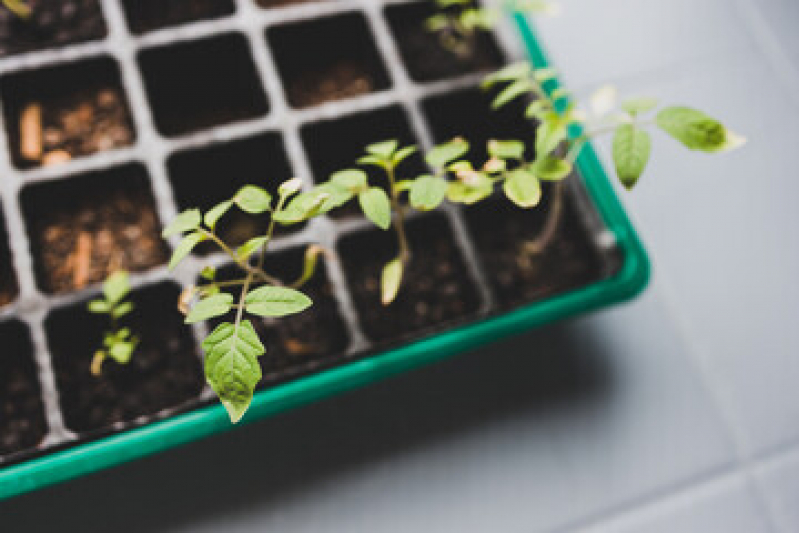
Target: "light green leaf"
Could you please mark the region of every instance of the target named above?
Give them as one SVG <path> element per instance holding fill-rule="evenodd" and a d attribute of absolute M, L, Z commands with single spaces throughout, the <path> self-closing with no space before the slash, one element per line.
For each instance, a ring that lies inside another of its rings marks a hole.
<path fill-rule="evenodd" d="M 514 203 L 520 207 L 525 208 L 533 207 L 539 203 L 541 196 L 541 189 L 539 180 L 535 175 L 524 169 L 516 169 L 509 172 L 503 185 L 503 189 L 507 197 Z"/>
<path fill-rule="evenodd" d="M 415 179 L 411 185 L 409 198 L 411 206 L 415 209 L 422 211 L 426 211 L 434 209 L 439 206 L 446 196 L 448 188 L 448 182 L 442 178 L 425 175 Z"/>
<path fill-rule="evenodd" d="M 206 320 L 214 317 L 224 315 L 230 311 L 234 302 L 234 296 L 228 293 L 220 293 L 204 298 L 194 305 L 185 320 L 185 323 L 191 324 Z"/>
<path fill-rule="evenodd" d="M 255 315 L 273 317 L 280 317 L 301 312 L 308 308 L 312 303 L 311 299 L 301 292 L 287 287 L 271 286 L 262 286 L 249 293 L 245 299 L 246 311 Z"/>
<path fill-rule="evenodd" d="M 220 203 L 205 213 L 204 222 L 206 226 L 212 230 L 214 229 L 219 219 L 226 214 L 233 204 L 233 200 L 229 200 Z"/>
<path fill-rule="evenodd" d="M 218 396 L 228 412 L 232 422 L 235 423 L 239 421 L 251 403 L 254 388 L 262 376 L 257 358 L 266 352 L 250 321 L 244 320 L 238 326 L 228 323 L 222 323 L 206 338 L 202 345 L 206 354 L 205 363 L 206 380 Z"/>
<path fill-rule="evenodd" d="M 533 87 L 532 83 L 526 79 L 520 79 L 508 85 L 495 97 L 491 104 L 492 108 L 497 109 L 505 105 L 515 99 L 532 91 Z"/>
<path fill-rule="evenodd" d="M 537 160 L 530 166 L 530 170 L 541 180 L 546 181 L 559 181 L 570 175 L 573 166 L 567 161 L 551 156 L 546 156 Z"/>
<path fill-rule="evenodd" d="M 330 182 L 340 187 L 356 193 L 367 186 L 368 178 L 366 172 L 358 169 L 345 169 L 337 172 L 331 175 Z"/>
<path fill-rule="evenodd" d="M 365 216 L 381 229 L 386 230 L 391 226 L 391 208 L 390 201 L 386 193 L 382 188 L 376 187 L 372 187 L 360 193 L 358 197 L 360 205 Z"/>
<path fill-rule="evenodd" d="M 371 144 L 366 147 L 365 151 L 369 154 L 384 160 L 390 160 L 392 156 L 398 147 L 398 140 L 388 140 Z"/>
<path fill-rule="evenodd" d="M 622 108 L 631 115 L 636 116 L 652 110 L 658 105 L 658 100 L 650 97 L 637 97 L 628 99 L 622 103 Z"/>
<path fill-rule="evenodd" d="M 557 117 L 553 115 L 547 120 L 545 120 L 538 126 L 536 136 L 536 157 L 540 158 L 548 155 L 554 151 L 567 136 L 567 125 Z"/>
<path fill-rule="evenodd" d="M 454 203 L 459 203 L 469 205 L 476 203 L 491 195 L 493 191 L 493 186 L 490 181 L 486 182 L 482 182 L 476 185 L 468 185 L 459 181 L 449 183 L 447 194 L 447 198 Z"/>
<path fill-rule="evenodd" d="M 425 159 L 432 167 L 441 168 L 465 155 L 469 149 L 469 143 L 462 139 L 454 139 L 450 141 L 434 147 L 426 154 Z"/>
<path fill-rule="evenodd" d="M 239 190 L 233 200 L 241 210 L 251 214 L 258 214 L 263 213 L 270 209 L 271 195 L 263 188 L 252 185 L 245 185 Z"/>
<path fill-rule="evenodd" d="M 551 108 L 547 102 L 543 100 L 535 100 L 527 106 L 525 114 L 526 118 L 535 118 L 540 120 L 544 120 L 548 114 L 552 112 Z"/>
<path fill-rule="evenodd" d="M 416 146 L 407 146 L 396 151 L 392 158 L 392 163 L 396 166 L 408 157 L 415 153 L 418 150 Z"/>
<path fill-rule="evenodd" d="M 387 168 L 388 164 L 387 161 L 376 156 L 371 155 L 367 155 L 361 157 L 357 160 L 358 164 L 376 166 L 382 168 Z"/>
<path fill-rule="evenodd" d="M 318 245 L 311 245 L 306 248 L 303 261 L 303 270 L 300 276 L 292 285 L 294 287 L 301 287 L 312 278 L 316 270 L 319 256 L 325 254 L 325 249 Z"/>
<path fill-rule="evenodd" d="M 482 86 L 486 88 L 490 87 L 500 82 L 506 82 L 522 78 L 528 75 L 532 70 L 530 63 L 526 62 L 518 62 L 507 66 L 495 72 L 490 74 L 483 79 Z"/>
<path fill-rule="evenodd" d="M 327 182 L 317 186 L 313 190 L 313 192 L 327 195 L 326 199 L 321 205 L 319 211 L 321 213 L 326 213 L 343 205 L 353 198 L 354 194 L 350 189 L 342 187 L 333 182 Z"/>
<path fill-rule="evenodd" d="M 237 257 L 242 260 L 246 260 L 255 252 L 264 246 L 269 239 L 265 236 L 258 236 L 250 239 L 236 249 Z"/>
<path fill-rule="evenodd" d="M 305 221 L 321 213 L 323 205 L 330 196 L 326 191 L 313 190 L 308 192 L 299 194 L 292 199 L 286 207 L 273 215 L 274 220 L 285 225 L 293 224 Z"/>
<path fill-rule="evenodd" d="M 403 265 L 401 259 L 394 259 L 386 264 L 383 269 L 381 276 L 381 301 L 383 305 L 388 305 L 394 301 L 401 285 L 403 273 Z"/>
<path fill-rule="evenodd" d="M 170 270 L 175 268 L 185 257 L 189 255 L 196 246 L 205 239 L 204 235 L 198 232 L 194 232 L 185 236 L 177 246 L 174 251 L 170 260 L 168 267 Z"/>
<path fill-rule="evenodd" d="M 523 158 L 525 147 L 521 141 L 515 140 L 490 140 L 488 143 L 488 151 L 490 156 L 502 159 L 518 160 Z"/>
<path fill-rule="evenodd" d="M 685 107 L 669 107 L 661 110 L 657 115 L 656 123 L 659 127 L 674 138 L 690 149 L 712 152 L 720 150 L 726 144 L 726 131 L 723 125 L 700 111 Z"/>
<path fill-rule="evenodd" d="M 164 228 L 162 235 L 165 238 L 178 234 L 198 229 L 202 221 L 201 213 L 199 209 L 189 209 L 179 214 L 171 223 Z"/>
<path fill-rule="evenodd" d="M 204 279 L 209 281 L 213 281 L 215 279 L 217 271 L 215 267 L 211 266 L 206 266 L 200 271 L 200 276 Z"/>
<path fill-rule="evenodd" d="M 613 141 L 613 158 L 617 174 L 621 182 L 628 189 L 632 189 L 645 169 L 650 156 L 651 148 L 651 140 L 648 132 L 637 128 L 631 124 L 624 124 L 617 128 Z"/>
<path fill-rule="evenodd" d="M 278 190 L 278 194 L 283 197 L 293 194 L 299 191 L 302 187 L 302 179 L 294 177 L 284 182 L 279 186 Z"/>
<path fill-rule="evenodd" d="M 132 312 L 134 308 L 134 304 L 130 302 L 124 302 L 114 307 L 111 313 L 114 318 L 121 318 Z"/>
<path fill-rule="evenodd" d="M 91 313 L 98 314 L 104 314 L 108 313 L 110 309 L 106 301 L 97 299 L 99 300 L 93 300 L 88 303 L 87 308 Z"/>
<path fill-rule="evenodd" d="M 123 341 L 112 344 L 109 348 L 107 354 L 119 364 L 125 364 L 129 363 L 137 343 L 133 341 Z"/>
<path fill-rule="evenodd" d="M 556 69 L 552 68 L 541 68 L 535 70 L 533 74 L 536 80 L 537 81 L 542 84 L 547 82 L 556 78 L 558 74 Z"/>
<path fill-rule="evenodd" d="M 103 291 L 106 301 L 112 305 L 121 301 L 129 294 L 130 288 L 128 271 L 116 271 L 107 278 L 103 284 Z"/>

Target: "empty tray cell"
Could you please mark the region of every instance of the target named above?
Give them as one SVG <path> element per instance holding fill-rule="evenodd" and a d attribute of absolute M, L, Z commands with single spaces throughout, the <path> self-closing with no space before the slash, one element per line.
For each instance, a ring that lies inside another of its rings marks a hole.
<path fill-rule="evenodd" d="M 175 136 L 219 125 L 262 116 L 268 112 L 268 102 L 260 83 L 247 41 L 241 34 L 226 34 L 221 36 L 145 50 L 139 56 L 139 62 L 144 78 L 146 90 L 158 130 L 166 136 Z"/>
<path fill-rule="evenodd" d="M 439 33 L 432 32 L 426 28 L 426 20 L 437 12 L 433 2 L 416 2 L 408 4 L 386 7 L 386 15 L 393 35 L 397 43 L 403 61 L 412 79 L 418 82 L 427 82 L 470 73 L 496 69 L 502 65 L 503 57 L 493 37 L 488 32 L 478 32 L 472 46 L 468 48 L 466 53 L 456 53 L 445 46 Z"/>
<path fill-rule="evenodd" d="M 33 448 L 39 444 L 47 432 L 47 424 L 45 419 L 40 387 L 37 375 L 37 368 L 34 362 L 34 353 L 27 327 L 19 322 L 13 321 L 0 324 L 0 344 L 3 348 L 0 352 L 0 456 L 11 453 Z"/>
<path fill-rule="evenodd" d="M 168 169 L 179 210 L 198 208 L 205 211 L 223 201 L 230 199 L 242 186 L 251 184 L 265 188 L 275 196 L 279 185 L 293 176 L 281 138 L 277 133 L 267 133 L 254 137 L 176 153 L 168 159 Z M 217 233 L 229 244 L 237 246 L 249 239 L 265 232 L 270 216 L 246 214 L 237 209 L 233 209 L 221 219 L 216 228 Z M 202 243 L 196 250 L 201 254 L 220 250 L 209 243 Z M 297 230 L 300 226 L 278 227 L 276 236 L 285 231 Z"/>
<path fill-rule="evenodd" d="M 130 30 L 135 34 L 140 34 L 168 27 L 196 21 L 214 19 L 226 16 L 235 12 L 235 5 L 233 0 L 121 0 Z"/>
<path fill-rule="evenodd" d="M 12 256 L 9 248 L 8 237 L 2 212 L 0 212 L 0 307 L 8 304 L 14 300 L 18 294 L 18 285 L 15 273 L 12 264 Z"/>
<path fill-rule="evenodd" d="M 365 147 L 372 143 L 396 138 L 403 146 L 418 144 L 409 124 L 405 111 L 398 105 L 366 112 L 356 114 L 333 120 L 316 122 L 305 126 L 301 129 L 301 137 L 310 161 L 314 178 L 317 183 L 326 181 L 332 173 L 344 169 L 357 167 L 357 159 L 365 153 Z M 399 178 L 414 177 L 427 171 L 421 156 L 417 153 L 405 160 L 398 168 Z M 361 167 L 370 174 L 370 183 L 386 185 L 384 172 L 372 167 Z M 360 212 L 354 202 L 343 208 L 330 213 L 334 216 L 347 216 Z"/>
<path fill-rule="evenodd" d="M 29 17 L 18 17 L 4 6 L 0 6 L 0 57 L 8 55 L 104 38 L 107 33 L 106 26 L 98 0 L 21 0 L 32 9 Z"/>
<path fill-rule="evenodd" d="M 270 8 L 274 8 L 292 6 L 304 4 L 309 4 L 317 2 L 326 1 L 336 1 L 334 0 L 255 0 L 256 4 L 263 8 L 269 9 Z"/>
<path fill-rule="evenodd" d="M 283 25 L 269 29 L 267 35 L 270 47 L 274 54 L 278 69 L 283 80 L 289 103 L 298 109 L 386 89 L 390 86 L 389 78 L 364 17 L 356 12 L 343 15 Z"/>
<path fill-rule="evenodd" d="M 286 381 L 332 365 L 340 361 L 349 344 L 349 333 L 339 311 L 339 306 L 327 276 L 324 258 L 320 258 L 314 275 L 300 290 L 312 299 L 313 305 L 301 313 L 278 318 L 265 318 L 249 316 L 266 349 L 266 354 L 258 358 L 263 374 L 262 386 Z M 306 247 L 299 247 L 284 251 L 268 253 L 264 264 L 267 272 L 286 283 L 290 283 L 298 279 L 303 270 Z M 220 270 L 217 280 L 239 279 L 243 276 L 240 270 L 233 267 Z M 231 294 L 239 296 L 241 291 L 229 290 Z M 214 325 L 219 323 L 221 319 L 214 319 Z"/>
<path fill-rule="evenodd" d="M 339 253 L 364 333 L 373 341 L 382 346 L 430 334 L 452 325 L 475 317 L 480 305 L 480 300 L 451 228 L 443 215 L 427 215 L 411 220 L 407 228 L 412 257 L 403 277 L 404 282 L 395 301 L 386 307 L 381 304 L 380 277 L 384 265 L 398 255 L 395 233 L 372 229 L 343 238 L 338 247 Z"/>
<path fill-rule="evenodd" d="M 133 144 L 135 138 L 130 109 L 122 86 L 118 67 L 111 58 L 100 58 L 60 66 L 8 75 L 2 79 L 2 97 L 8 135 L 15 165 L 22 168 L 62 163 L 73 158 Z"/>
<path fill-rule="evenodd" d="M 56 310 L 47 318 L 45 326 L 53 362 L 59 397 L 67 427 L 78 432 L 89 432 L 111 428 L 113 424 L 132 421 L 144 415 L 152 415 L 167 408 L 184 406 L 201 392 L 204 381 L 200 362 L 190 328 L 183 324 L 183 318 L 176 306 L 180 290 L 173 283 L 164 283 L 132 292 L 131 300 L 135 308 L 122 322 L 140 341 L 128 364 L 119 364 L 109 358 L 104 361 L 99 377 L 91 373 L 93 355 L 102 345 L 103 335 L 109 326 L 107 317 L 88 313 L 85 302 Z"/>
<path fill-rule="evenodd" d="M 467 225 L 486 275 L 501 308 L 509 308 L 566 292 L 602 279 L 615 272 L 620 263 L 614 252 L 602 253 L 582 221 L 572 196 L 564 192 L 562 198 L 562 209 L 557 229 L 549 245 L 538 253 L 529 251 L 530 244 L 540 233 L 553 202 L 552 188 L 547 188 L 540 205 L 532 209 L 520 209 L 503 197 L 470 207 L 465 210 Z"/>
<path fill-rule="evenodd" d="M 475 166 L 484 163 L 487 157 L 486 144 L 489 139 L 519 139 L 528 146 L 526 156 L 531 159 L 534 155 L 535 128 L 533 123 L 524 119 L 524 108 L 520 99 L 497 110 L 491 109 L 492 95 L 477 88 L 470 88 L 443 95 L 427 98 L 422 105 L 436 143 L 444 142 L 460 135 L 471 142 L 469 158 Z"/>
<path fill-rule="evenodd" d="M 161 227 L 145 170 L 141 165 L 129 165 L 113 169 L 31 186 L 23 190 L 21 200 L 30 238 L 36 275 L 40 287 L 47 293 L 63 293 L 80 289 L 92 283 L 101 282 L 116 270 L 142 271 L 164 263 L 168 255 L 166 244 L 160 236 Z"/>

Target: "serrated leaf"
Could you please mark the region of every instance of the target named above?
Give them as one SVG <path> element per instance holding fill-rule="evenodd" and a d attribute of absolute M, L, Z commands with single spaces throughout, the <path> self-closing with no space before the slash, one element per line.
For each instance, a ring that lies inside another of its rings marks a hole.
<path fill-rule="evenodd" d="M 164 228 L 162 235 L 165 238 L 178 234 L 198 229 L 202 221 L 201 213 L 199 209 L 189 209 L 179 214 L 171 223 Z"/>
<path fill-rule="evenodd" d="M 256 251 L 263 247 L 269 239 L 265 236 L 258 236 L 250 239 L 236 249 L 237 257 L 242 260 L 247 260 Z"/>
<path fill-rule="evenodd" d="M 238 326 L 228 323 L 221 323 L 204 341 L 202 346 L 206 354 L 205 361 L 205 369 L 206 379 L 225 407 L 233 423 L 238 422 L 251 404 L 254 388 L 262 376 L 257 358 L 266 352 L 250 321 L 244 319 Z"/>
<path fill-rule="evenodd" d="M 539 159 L 530 166 L 530 170 L 541 180 L 546 181 L 559 181 L 565 178 L 571 173 L 572 165 L 567 161 L 551 156 L 546 156 Z"/>
<path fill-rule="evenodd" d="M 489 155 L 501 159 L 505 159 L 518 160 L 523 158 L 525 146 L 521 141 L 515 140 L 490 140 L 487 147 Z"/>
<path fill-rule="evenodd" d="M 357 169 L 345 169 L 337 172 L 331 175 L 330 182 L 340 187 L 356 193 L 367 186 L 368 179 L 367 175 L 364 171 Z"/>
<path fill-rule="evenodd" d="M 434 147 L 426 153 L 425 159 L 432 167 L 441 168 L 458 159 L 465 155 L 469 149 L 469 143 L 462 139 L 454 139 L 450 141 Z"/>
<path fill-rule="evenodd" d="M 187 234 L 176 247 L 171 257 L 168 267 L 170 270 L 175 268 L 185 257 L 189 255 L 196 245 L 205 240 L 205 236 L 198 232 Z"/>
<path fill-rule="evenodd" d="M 191 324 L 206 320 L 214 317 L 224 315 L 230 311 L 234 302 L 234 296 L 228 293 L 219 293 L 208 297 L 201 300 L 193 306 L 185 320 L 185 323 Z"/>
<path fill-rule="evenodd" d="M 650 156 L 651 148 L 651 141 L 649 133 L 630 124 L 625 124 L 618 127 L 615 133 L 613 141 L 613 158 L 617 174 L 621 182 L 628 189 L 632 189 L 645 169 Z"/>
<path fill-rule="evenodd" d="M 426 211 L 434 209 L 439 206 L 446 196 L 448 188 L 448 182 L 442 178 L 430 176 L 421 176 L 413 181 L 410 190 L 409 198 L 411 206 L 415 209 L 422 211 Z"/>
<path fill-rule="evenodd" d="M 548 155 L 554 151 L 567 136 L 567 125 L 557 117 L 552 116 L 547 120 L 543 121 L 538 127 L 536 133 L 536 157 L 540 158 Z"/>
<path fill-rule="evenodd" d="M 532 83 L 526 79 L 522 79 L 513 82 L 504 88 L 493 100 L 491 106 L 493 109 L 497 109 L 505 105 L 515 99 L 530 92 L 533 87 Z"/>
<path fill-rule="evenodd" d="M 255 315 L 271 317 L 280 317 L 301 312 L 308 308 L 312 303 L 311 299 L 300 291 L 288 287 L 270 286 L 263 286 L 250 292 L 245 299 L 246 311 Z"/>
<path fill-rule="evenodd" d="M 103 284 L 103 291 L 106 301 L 112 305 L 121 301 L 129 294 L 130 288 L 128 271 L 116 271 L 107 278 Z"/>
<path fill-rule="evenodd" d="M 208 211 L 206 213 L 204 217 L 204 222 L 206 226 L 212 230 L 214 229 L 219 219 L 227 213 L 234 203 L 231 199 L 218 204 Z"/>
<path fill-rule="evenodd" d="M 372 187 L 360 193 L 358 197 L 361 208 L 365 216 L 381 229 L 386 230 L 391 226 L 391 208 L 390 201 L 386 193 L 382 188 L 376 187 Z"/>
<path fill-rule="evenodd" d="M 656 124 L 664 131 L 690 149 L 712 152 L 717 151 L 726 144 L 726 130 L 721 123 L 699 111 L 688 107 L 669 107 L 661 110 L 657 115 Z"/>
<path fill-rule="evenodd" d="M 264 189 L 260 187 L 252 185 L 245 185 L 235 194 L 234 201 L 242 211 L 252 214 L 258 214 L 266 212 L 270 208 L 271 200 L 271 195 Z"/>
<path fill-rule="evenodd" d="M 87 308 L 91 313 L 100 314 L 104 314 L 108 313 L 110 309 L 106 301 L 97 299 L 99 300 L 93 300 L 88 303 Z"/>
<path fill-rule="evenodd" d="M 629 114 L 634 116 L 648 112 L 657 107 L 658 103 L 657 99 L 649 97 L 638 97 L 625 100 L 622 104 L 622 108 Z"/>
<path fill-rule="evenodd" d="M 537 177 L 532 173 L 523 169 L 516 169 L 509 172 L 503 185 L 503 189 L 507 197 L 514 203 L 520 207 L 525 208 L 533 207 L 539 203 L 541 198 L 541 190 L 540 183 Z"/>
<path fill-rule="evenodd" d="M 533 70 L 529 62 L 517 62 L 488 75 L 482 80 L 482 86 L 486 88 L 490 87 L 499 82 L 506 82 L 522 78 L 528 75 Z"/>
<path fill-rule="evenodd" d="M 395 300 L 402 282 L 403 270 L 403 265 L 401 259 L 394 259 L 386 264 L 382 270 L 381 279 L 381 301 L 383 305 L 388 305 Z"/>
<path fill-rule="evenodd" d="M 371 144 L 366 147 L 365 150 L 368 154 L 375 156 L 383 160 L 389 160 L 397 149 L 398 147 L 398 140 L 389 140 Z"/>

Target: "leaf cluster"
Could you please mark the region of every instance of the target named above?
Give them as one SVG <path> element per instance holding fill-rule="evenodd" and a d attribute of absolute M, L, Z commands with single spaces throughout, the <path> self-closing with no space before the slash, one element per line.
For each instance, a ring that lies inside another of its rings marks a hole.
<path fill-rule="evenodd" d="M 89 302 L 87 307 L 91 313 L 104 315 L 108 316 L 111 327 L 105 333 L 103 339 L 103 347 L 95 353 L 91 366 L 91 372 L 95 375 L 100 375 L 103 362 L 106 358 L 110 358 L 120 364 L 128 364 L 139 342 L 138 338 L 134 336 L 129 328 L 119 326 L 119 321 L 134 310 L 134 304 L 126 299 L 130 292 L 129 274 L 124 271 L 117 271 L 106 279 L 103 285 L 103 297 Z"/>

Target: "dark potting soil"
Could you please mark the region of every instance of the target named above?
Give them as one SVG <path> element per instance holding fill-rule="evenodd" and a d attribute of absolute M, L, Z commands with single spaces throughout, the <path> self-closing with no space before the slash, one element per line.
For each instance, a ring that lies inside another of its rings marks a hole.
<path fill-rule="evenodd" d="M 408 237 L 412 250 L 416 250 L 407 269 L 397 298 L 390 306 L 382 306 L 380 298 L 380 276 L 384 265 L 397 256 L 396 240 L 393 231 L 389 232 L 374 229 L 344 238 L 339 245 L 340 255 L 351 293 L 364 333 L 378 345 L 393 344 L 411 336 L 418 337 L 445 325 L 460 322 L 476 315 L 480 305 L 480 298 L 454 240 L 454 236 L 445 217 L 441 215 L 425 215 L 407 223 Z"/>
<path fill-rule="evenodd" d="M 116 63 L 108 57 L 69 65 L 12 75 L 3 82 L 4 107 L 14 163 L 20 168 L 62 163 L 74 158 L 133 144 L 135 137 L 130 111 L 122 88 Z"/>
<path fill-rule="evenodd" d="M 16 297 L 18 293 L 18 285 L 15 273 L 12 264 L 12 259 L 8 243 L 8 235 L 6 231 L 4 218 L 0 210 L 0 307 L 12 302 Z"/>
<path fill-rule="evenodd" d="M 168 249 L 160 234 L 161 228 L 144 168 L 137 164 L 30 187 L 22 191 L 22 205 L 28 226 L 38 283 L 47 293 L 64 293 L 82 288 L 92 283 L 99 283 L 117 270 L 142 271 L 167 262 Z"/>
<path fill-rule="evenodd" d="M 198 208 L 205 211 L 223 201 L 230 199 L 244 185 L 255 185 L 265 188 L 276 197 L 279 185 L 294 176 L 285 151 L 282 139 L 278 133 L 266 133 L 255 136 L 201 148 L 177 152 L 168 159 L 167 165 L 179 210 Z M 270 218 L 268 214 L 260 215 L 246 214 L 237 209 L 231 209 L 216 226 L 216 231 L 227 244 L 237 246 L 256 236 L 265 234 Z M 199 256 L 220 250 L 212 243 L 203 243 L 194 250 Z M 276 235 L 300 230 L 304 223 L 285 227 L 279 226 L 276 231 Z"/>
<path fill-rule="evenodd" d="M 504 62 L 502 54 L 493 37 L 489 33 L 481 32 L 476 35 L 471 53 L 465 56 L 458 55 L 444 47 L 439 34 L 429 31 L 425 24 L 427 19 L 436 12 L 433 2 L 419 2 L 403 5 L 386 7 L 386 14 L 392 32 L 398 44 L 402 59 L 412 79 L 418 82 L 427 82 L 477 72 L 489 71 L 499 68 Z"/>
<path fill-rule="evenodd" d="M 3 348 L 0 357 L 0 419 L 0 455 L 7 454 L 35 447 L 43 438 L 47 431 L 47 424 L 45 419 L 39 383 L 33 358 L 33 350 L 27 328 L 19 322 L 7 322 L 0 325 L 0 344 Z"/>
<path fill-rule="evenodd" d="M 178 287 L 170 283 L 163 283 L 133 292 L 131 299 L 136 307 L 124 322 L 141 340 L 128 365 L 121 365 L 109 359 L 104 362 L 101 376 L 91 375 L 90 366 L 94 353 L 101 345 L 104 332 L 108 326 L 106 317 L 92 314 L 87 311 L 84 303 L 54 311 L 46 320 L 47 337 L 52 355 L 59 397 L 67 426 L 74 431 L 87 432 L 109 428 L 112 424 L 132 421 L 140 416 L 154 414 L 166 408 L 177 407 L 198 396 L 202 389 L 204 381 L 200 361 L 189 327 L 183 324 L 183 318 L 176 308 L 179 291 Z"/>
<path fill-rule="evenodd" d="M 525 253 L 524 245 L 539 235 L 552 201 L 551 188 L 545 188 L 541 205 L 533 209 L 519 209 L 504 198 L 497 198 L 465 209 L 466 220 L 480 261 L 497 300 L 498 306 L 505 309 L 532 302 L 577 288 L 604 278 L 612 273 L 617 262 L 615 258 L 601 254 L 580 221 L 579 215 L 569 195 L 563 194 L 564 203 L 557 232 L 547 247 L 538 254 Z"/>
<path fill-rule="evenodd" d="M 155 30 L 195 21 L 213 19 L 226 16 L 235 12 L 235 5 L 233 0 L 123 0 L 122 5 L 131 31 L 135 34 L 141 34 Z"/>
<path fill-rule="evenodd" d="M 418 145 L 405 112 L 399 105 L 355 114 L 333 120 L 315 122 L 302 127 L 300 134 L 310 161 L 315 181 L 319 183 L 328 180 L 332 173 L 346 168 L 359 168 L 367 172 L 370 184 L 387 187 L 388 183 L 384 172 L 371 166 L 358 166 L 356 160 L 365 154 L 365 147 L 371 143 L 392 139 L 397 140 L 401 146 Z M 428 171 L 420 154 L 418 153 L 407 158 L 397 169 L 399 178 L 415 177 Z M 355 199 L 345 206 L 332 212 L 330 216 L 337 218 L 361 216 L 361 211 Z"/>
<path fill-rule="evenodd" d="M 259 387 L 292 379 L 336 363 L 349 345 L 349 335 L 326 274 L 325 261 L 320 255 L 316 271 L 312 279 L 299 289 L 313 300 L 313 305 L 301 313 L 275 319 L 249 316 L 267 352 L 258 359 L 264 376 Z M 299 278 L 303 268 L 305 247 L 268 254 L 265 263 L 265 270 L 287 284 Z M 230 267 L 219 273 L 218 280 L 242 278 L 240 270 Z M 240 291 L 230 290 L 231 294 L 239 295 Z M 221 320 L 215 320 L 211 326 L 218 324 Z"/>
<path fill-rule="evenodd" d="M 22 18 L 14 14 L 4 7 L 0 7 L 0 56 L 4 56 L 80 42 L 105 38 L 107 31 L 106 26 L 98 0 L 23 0 L 31 9 L 31 15 L 27 18 Z"/>
<path fill-rule="evenodd" d="M 268 30 L 267 35 L 278 69 L 283 80 L 289 103 L 296 108 L 303 108 L 389 88 L 390 81 L 364 17 L 356 12 L 333 17 L 283 25 Z"/>

